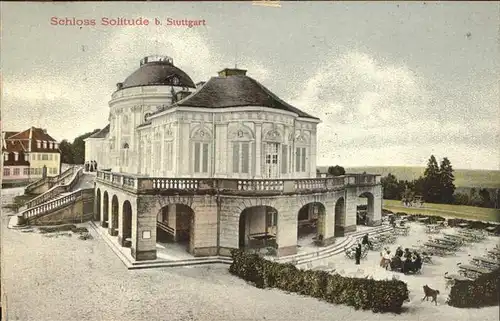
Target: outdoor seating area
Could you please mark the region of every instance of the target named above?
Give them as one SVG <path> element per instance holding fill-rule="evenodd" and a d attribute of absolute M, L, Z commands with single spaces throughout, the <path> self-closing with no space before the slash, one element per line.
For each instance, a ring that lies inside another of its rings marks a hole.
<path fill-rule="evenodd" d="M 431 225 L 424 222 L 405 220 L 392 220 L 388 218 L 384 221 L 388 225 L 395 223 L 396 227 L 392 230 L 369 238 L 372 251 L 367 250 L 368 246 L 363 247 L 362 259 L 358 266 L 354 261 L 355 247 L 346 250 L 344 255 L 315 261 L 311 269 L 329 271 L 345 276 L 362 278 L 369 277 L 376 279 L 398 279 L 407 283 L 411 293 L 420 293 L 425 284 L 440 291 L 445 298 L 456 280 L 468 280 L 473 279 L 482 274 L 490 272 L 500 261 L 500 246 L 495 246 L 499 239 L 484 232 L 466 228 L 450 227 L 441 221 Z M 407 229 L 407 235 L 398 234 L 398 229 Z M 434 226 L 436 233 L 428 233 L 429 225 Z"/>

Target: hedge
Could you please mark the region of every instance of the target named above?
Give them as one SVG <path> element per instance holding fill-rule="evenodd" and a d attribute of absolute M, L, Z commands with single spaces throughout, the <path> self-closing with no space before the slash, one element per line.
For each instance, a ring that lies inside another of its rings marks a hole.
<path fill-rule="evenodd" d="M 230 273 L 252 283 L 259 288 L 276 288 L 288 292 L 292 292 L 317 298 L 331 303 L 351 306 L 356 309 L 371 310 L 375 312 L 391 312 L 400 313 L 403 302 L 409 299 L 409 291 L 406 283 L 398 280 L 375 280 L 367 278 L 356 278 L 344 277 L 337 274 L 332 275 L 324 271 L 300 270 L 292 264 L 283 264 L 266 260 L 256 254 L 250 254 L 235 248 L 231 253 L 233 261 L 229 269 Z"/>
<path fill-rule="evenodd" d="M 500 267 L 490 273 L 481 275 L 481 276 L 474 280 L 456 280 L 450 291 L 450 292 L 447 302 L 450 306 L 461 308 L 477 308 L 491 306 L 498 306 L 500 298 L 499 296 L 500 286 L 499 282 L 500 278 Z"/>

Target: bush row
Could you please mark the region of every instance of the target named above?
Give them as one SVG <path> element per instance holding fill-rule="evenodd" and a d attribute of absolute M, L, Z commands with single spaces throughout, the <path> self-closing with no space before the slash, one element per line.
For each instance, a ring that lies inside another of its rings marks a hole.
<path fill-rule="evenodd" d="M 351 306 L 356 309 L 371 310 L 375 312 L 391 312 L 400 313 L 403 302 L 409 298 L 409 291 L 406 283 L 398 280 L 375 280 L 367 278 L 357 278 L 343 277 L 338 274 L 332 275 L 324 271 L 299 270 L 292 264 L 285 264 L 273 262 L 264 259 L 256 254 L 249 254 L 239 249 L 231 250 L 233 261 L 229 269 L 230 273 L 252 283 L 259 288 L 277 288 L 288 292 L 292 292 L 317 298 L 331 303 Z"/>
<path fill-rule="evenodd" d="M 456 227 L 460 224 L 465 223 L 469 224 L 469 228 L 480 230 L 483 230 L 489 227 L 495 227 L 493 233 L 500 236 L 500 224 L 491 223 L 487 222 L 472 220 L 463 219 L 455 218 L 447 219 L 441 216 L 428 215 L 420 214 L 409 214 L 402 212 L 393 213 L 393 212 L 384 209 L 383 215 L 393 214 L 397 216 L 407 216 L 408 221 L 415 221 L 419 218 L 423 218 L 424 217 L 429 219 L 429 224 L 436 224 L 436 222 L 447 220 L 449 227 Z"/>
<path fill-rule="evenodd" d="M 500 298 L 499 296 L 500 288 L 499 279 L 500 281 L 500 268 L 486 274 L 484 274 L 474 280 L 455 281 L 455 283 L 452 287 L 447 301 L 448 305 L 460 308 L 477 308 L 489 306 L 498 306 Z"/>

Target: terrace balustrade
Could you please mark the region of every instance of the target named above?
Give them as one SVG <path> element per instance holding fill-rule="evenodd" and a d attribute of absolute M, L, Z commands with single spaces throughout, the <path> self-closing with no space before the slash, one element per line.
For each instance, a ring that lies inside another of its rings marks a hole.
<path fill-rule="evenodd" d="M 292 179 L 236 179 L 214 178 L 184 178 L 150 177 L 140 176 L 123 173 L 115 173 L 107 171 L 97 171 L 96 181 L 102 183 L 138 194 L 145 194 L 173 190 L 207 194 L 214 193 L 234 194 L 238 195 L 245 194 L 269 194 L 273 195 L 280 194 L 300 194 L 307 193 L 324 192 L 332 190 L 339 190 L 351 186 L 367 186 L 380 185 L 380 175 L 368 174 L 347 174 L 342 176 L 322 178 Z"/>

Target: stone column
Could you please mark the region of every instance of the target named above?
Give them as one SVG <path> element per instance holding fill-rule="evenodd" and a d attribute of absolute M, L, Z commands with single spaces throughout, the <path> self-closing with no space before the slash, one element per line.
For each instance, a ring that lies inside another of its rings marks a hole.
<path fill-rule="evenodd" d="M 106 228 L 108 227 L 108 223 L 105 221 L 105 217 L 104 212 L 106 208 L 106 206 L 108 206 L 107 210 L 109 211 L 109 198 L 107 203 L 104 203 L 104 191 L 101 191 L 102 194 L 101 199 L 100 209 L 101 213 L 100 223 L 102 227 Z M 108 213 L 108 220 L 109 218 L 109 212 Z"/>
<path fill-rule="evenodd" d="M 118 224 L 115 223 L 115 221 L 119 221 L 120 217 L 121 207 L 122 207 L 118 201 L 118 208 L 117 212 L 113 212 L 113 203 L 111 198 L 108 217 L 109 215 L 109 220 L 108 233 L 112 236 L 117 236 L 118 234 Z M 117 216 L 116 218 L 114 217 Z"/>
<path fill-rule="evenodd" d="M 369 226 L 378 226 L 382 224 L 382 185 L 377 185 L 372 188 L 372 195 L 371 199 L 369 198 L 367 210 L 369 219 Z"/>
<path fill-rule="evenodd" d="M 345 233 L 352 232 L 356 231 L 357 208 L 358 202 L 358 195 L 356 187 L 346 187 L 345 196 L 345 219 L 346 217 L 344 231 Z"/>
<path fill-rule="evenodd" d="M 335 243 L 335 204 L 332 200 L 324 203 L 325 209 L 323 215 L 320 210 L 320 214 L 323 226 L 322 231 L 323 229 L 323 238 L 322 245 L 327 246 Z M 318 222 L 320 219 L 318 217 Z"/>
<path fill-rule="evenodd" d="M 132 217 L 132 240 L 131 255 L 136 261 L 151 260 L 156 260 L 156 218 L 155 207 L 151 205 L 152 201 L 143 196 L 139 196 L 137 200 L 137 211 L 133 210 Z"/>
<path fill-rule="evenodd" d="M 297 214 L 295 210 L 294 204 L 290 204 L 290 205 L 283 208 L 278 212 L 277 233 L 277 242 L 278 246 L 277 255 L 282 256 L 292 255 L 297 253 Z"/>

